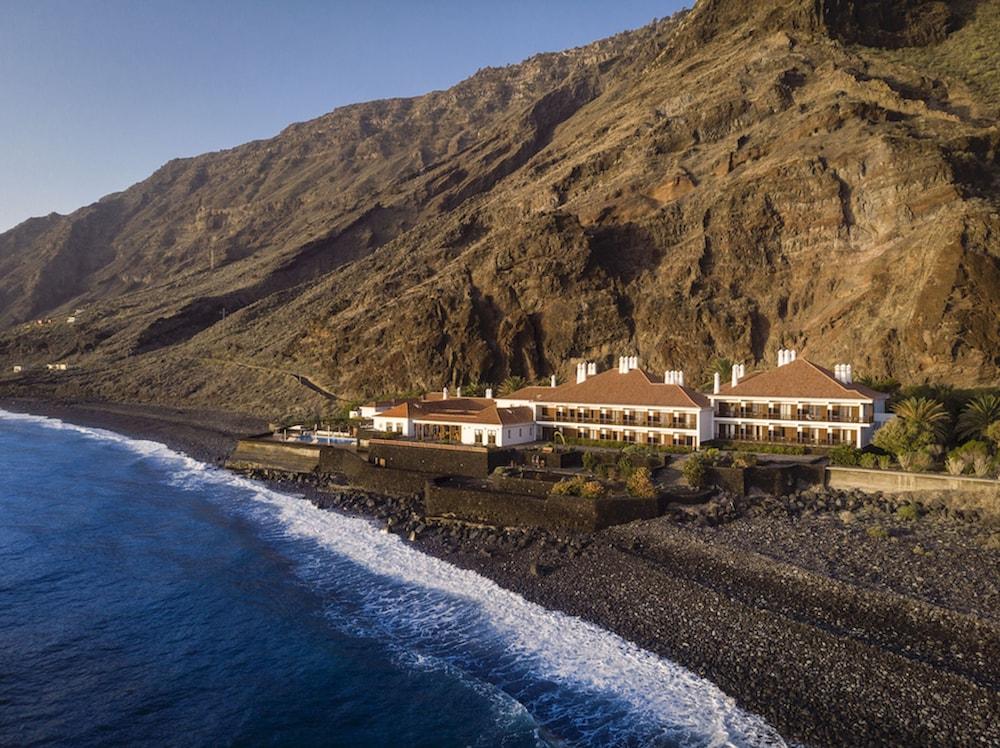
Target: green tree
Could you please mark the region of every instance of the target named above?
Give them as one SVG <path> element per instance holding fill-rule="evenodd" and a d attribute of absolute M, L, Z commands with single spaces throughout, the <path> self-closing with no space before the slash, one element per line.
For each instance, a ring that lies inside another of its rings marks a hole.
<path fill-rule="evenodd" d="M 509 395 L 518 390 L 524 388 L 527 384 L 526 380 L 522 377 L 513 375 L 505 379 L 500 386 L 499 394 L 504 395 Z"/>
<path fill-rule="evenodd" d="M 628 490 L 631 495 L 644 498 L 652 498 L 657 494 L 651 478 L 651 473 L 648 467 L 637 467 L 629 477 L 626 484 Z"/>
<path fill-rule="evenodd" d="M 685 461 L 682 467 L 682 474 L 689 486 L 696 489 L 704 487 L 706 478 L 707 466 L 708 459 L 701 453 L 692 453 Z"/>
<path fill-rule="evenodd" d="M 909 397 L 899 402 L 894 409 L 895 414 L 901 419 L 908 422 L 912 425 L 929 431 L 933 436 L 935 442 L 942 441 L 947 432 L 950 416 L 942 403 L 931 398 L 923 397 Z"/>
<path fill-rule="evenodd" d="M 1000 396 L 993 394 L 983 394 L 968 402 L 962 410 L 958 418 L 956 431 L 959 439 L 967 439 L 982 436 L 987 428 L 994 423 L 1000 421 Z"/>
<path fill-rule="evenodd" d="M 875 434 L 873 441 L 874 445 L 894 455 L 897 459 L 902 455 L 911 454 L 926 449 L 935 443 L 935 436 L 932 429 L 926 425 L 900 417 L 896 417 L 880 428 Z"/>

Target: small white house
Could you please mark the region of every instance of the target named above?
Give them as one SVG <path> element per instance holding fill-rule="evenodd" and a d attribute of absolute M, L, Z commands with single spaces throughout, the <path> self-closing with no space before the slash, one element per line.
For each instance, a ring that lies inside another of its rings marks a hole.
<path fill-rule="evenodd" d="M 21 373 L 23 370 L 23 366 L 21 365 L 13 365 L 12 369 L 14 373 Z"/>
<path fill-rule="evenodd" d="M 501 407 L 493 400 L 485 398 L 464 398 L 456 397 L 406 402 L 376 414 L 372 420 L 376 430 L 420 441 L 442 441 L 478 446 L 493 446 L 502 447 L 533 442 L 539 437 L 531 409 L 522 407 Z"/>
<path fill-rule="evenodd" d="M 66 363 L 51 363 L 46 365 L 47 369 L 51 371 L 66 371 L 68 367 Z"/>

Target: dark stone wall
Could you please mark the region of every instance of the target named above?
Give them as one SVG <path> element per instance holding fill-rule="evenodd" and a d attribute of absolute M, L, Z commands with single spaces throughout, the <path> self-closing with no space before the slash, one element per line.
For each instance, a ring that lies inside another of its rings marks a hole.
<path fill-rule="evenodd" d="M 503 526 L 536 526 L 554 529 L 569 529 L 588 532 L 635 520 L 652 518 L 659 515 L 657 499 L 621 498 L 589 499 L 566 496 L 550 496 L 545 498 L 490 490 L 486 483 L 463 482 L 449 479 L 427 482 L 424 506 L 429 516 L 452 516 L 459 519 Z"/>
<path fill-rule="evenodd" d="M 747 492 L 747 478 L 745 468 L 723 467 L 714 466 L 706 469 L 706 483 L 738 495 L 745 495 Z"/>
<path fill-rule="evenodd" d="M 400 495 L 422 494 L 427 476 L 416 472 L 376 466 L 357 453 L 347 449 L 329 446 L 325 446 L 320 448 L 319 471 L 323 473 L 336 473 L 344 476 L 352 485 L 379 493 Z"/>
<path fill-rule="evenodd" d="M 516 454 L 514 450 L 465 447 L 454 445 L 439 445 L 373 440 L 369 443 L 369 460 L 382 467 L 425 473 L 437 476 L 454 475 L 473 477 L 487 477 L 496 467 L 509 465 Z"/>
<path fill-rule="evenodd" d="M 776 496 L 784 495 L 804 486 L 824 485 L 825 479 L 825 472 L 823 464 L 811 464 L 789 463 L 780 465 L 776 464 L 759 465 L 748 468 L 724 467 L 709 467 L 706 472 L 708 484 L 739 495 L 745 495 L 753 490 Z"/>

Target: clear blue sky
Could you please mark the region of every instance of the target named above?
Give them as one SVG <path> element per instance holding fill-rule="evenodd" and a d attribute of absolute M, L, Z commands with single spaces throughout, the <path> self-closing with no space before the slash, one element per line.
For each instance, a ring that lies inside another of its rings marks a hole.
<path fill-rule="evenodd" d="M 677 0 L 465 0 L 345 0 L 322 2 L 287 0 L 224 2 L 175 0 L 0 0 L 0 232 L 31 216 L 70 211 L 142 179 L 172 157 L 193 155 L 273 135 L 290 123 L 311 118 L 344 104 L 384 97 L 414 95 L 452 85 L 484 66 L 502 66 L 540 52 L 577 46 L 669 15 L 688 3 Z"/>

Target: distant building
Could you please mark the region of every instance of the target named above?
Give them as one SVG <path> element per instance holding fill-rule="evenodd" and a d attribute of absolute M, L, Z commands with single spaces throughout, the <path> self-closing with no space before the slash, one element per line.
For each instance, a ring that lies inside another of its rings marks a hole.
<path fill-rule="evenodd" d="M 72 315 L 66 318 L 68 319 L 66 320 L 68 324 L 75 324 L 76 320 L 77 319 L 75 315 Z"/>
<path fill-rule="evenodd" d="M 828 446 L 845 444 L 861 448 L 870 443 L 875 430 L 891 417 L 884 407 L 889 396 L 854 382 L 850 364 L 839 364 L 831 371 L 804 359 L 797 358 L 795 351 L 781 350 L 778 354 L 778 367 L 743 377 L 743 367 L 735 366 L 730 383 L 722 387 L 717 374 L 713 393 L 709 397 L 712 403 L 716 438 L 724 440 Z"/>
<path fill-rule="evenodd" d="M 23 366 L 21 365 L 13 365 L 12 369 L 14 373 L 21 373 L 23 370 Z"/>
<path fill-rule="evenodd" d="M 46 364 L 46 368 L 51 371 L 66 371 L 68 367 L 66 363 L 50 363 Z"/>

